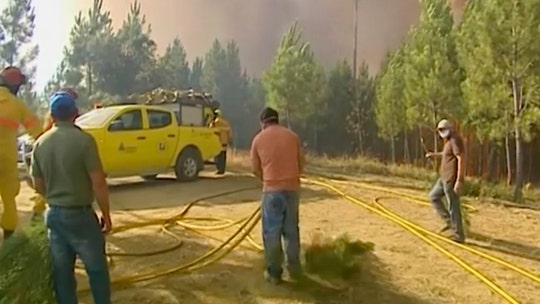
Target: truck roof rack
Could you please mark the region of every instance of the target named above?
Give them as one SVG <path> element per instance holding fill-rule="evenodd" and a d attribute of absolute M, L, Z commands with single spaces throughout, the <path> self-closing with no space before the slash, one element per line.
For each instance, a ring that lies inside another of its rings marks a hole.
<path fill-rule="evenodd" d="M 186 90 L 166 90 L 162 88 L 155 88 L 155 89 L 139 94 L 133 94 L 128 97 L 128 102 L 132 102 L 135 104 L 160 105 L 165 104 L 172 104 L 177 103 L 187 105 L 197 105 L 208 106 L 216 110 L 220 106 L 219 102 L 215 101 L 210 93 L 204 92 L 196 92 L 192 89 Z"/>

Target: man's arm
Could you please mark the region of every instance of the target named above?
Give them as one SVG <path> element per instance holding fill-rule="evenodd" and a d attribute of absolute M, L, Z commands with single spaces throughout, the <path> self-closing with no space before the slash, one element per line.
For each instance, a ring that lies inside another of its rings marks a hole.
<path fill-rule="evenodd" d="M 260 179 L 262 180 L 263 178 L 261 163 L 257 148 L 257 138 L 256 136 L 252 142 L 250 153 L 251 162 L 252 168 L 252 173 Z"/>
<path fill-rule="evenodd" d="M 110 209 L 109 194 L 108 187 L 102 165 L 99 155 L 96 142 L 93 138 L 89 138 L 89 142 L 84 158 L 85 167 L 91 180 L 95 197 L 100 209 L 106 226 L 105 229 L 110 230 L 111 226 Z"/>
<path fill-rule="evenodd" d="M 457 160 L 457 170 L 456 175 L 458 183 L 459 182 L 463 182 L 465 173 L 464 150 L 464 146 L 462 140 L 452 139 L 451 142 L 452 148 L 452 152 L 455 156 Z"/>
<path fill-rule="evenodd" d="M 27 132 L 35 139 L 39 137 L 42 134 L 43 130 L 40 124 L 39 120 L 24 103 L 20 100 L 18 100 L 20 108 L 21 114 L 21 123 Z"/>
<path fill-rule="evenodd" d="M 298 148 L 298 159 L 299 171 L 301 175 L 304 171 L 305 165 L 305 155 L 302 148 L 299 138 L 297 138 Z"/>
<path fill-rule="evenodd" d="M 431 157 L 441 157 L 443 156 L 443 152 L 442 151 L 440 152 L 428 152 L 426 155 L 426 157 L 430 158 Z"/>
<path fill-rule="evenodd" d="M 42 196 L 46 196 L 46 190 L 45 183 L 43 177 L 42 172 L 39 166 L 39 161 L 37 157 L 36 156 L 37 144 L 35 145 L 33 149 L 31 157 L 30 171 L 29 173 L 32 179 L 33 183 L 33 187 L 36 191 L 36 192 Z"/>

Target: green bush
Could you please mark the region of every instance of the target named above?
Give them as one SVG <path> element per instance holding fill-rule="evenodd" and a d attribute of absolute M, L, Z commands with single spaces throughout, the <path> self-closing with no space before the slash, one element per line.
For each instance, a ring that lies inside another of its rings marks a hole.
<path fill-rule="evenodd" d="M 24 229 L 22 233 L 17 233 L 3 243 L 0 249 L 0 304 L 56 304 L 53 291 L 52 284 L 50 256 L 48 250 L 46 229 L 43 223 L 35 223 Z"/>
<path fill-rule="evenodd" d="M 344 234 L 336 238 L 325 238 L 320 235 L 314 235 L 312 238 L 312 243 L 306 247 L 304 255 L 305 259 L 306 270 L 311 273 L 319 275 L 323 277 L 347 279 L 351 277 L 360 270 L 361 264 L 358 257 L 374 249 L 374 243 L 365 243 L 358 241 L 351 241 L 348 235 Z"/>

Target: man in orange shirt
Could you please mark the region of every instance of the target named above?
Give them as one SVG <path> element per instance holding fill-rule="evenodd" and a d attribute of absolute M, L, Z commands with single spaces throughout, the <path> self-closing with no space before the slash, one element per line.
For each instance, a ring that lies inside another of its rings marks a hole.
<path fill-rule="evenodd" d="M 285 244 L 287 267 L 289 275 L 292 279 L 300 278 L 302 273 L 300 261 L 299 212 L 299 202 L 300 178 L 305 162 L 299 138 L 294 132 L 279 124 L 279 119 L 277 111 L 269 107 L 264 109 L 260 116 L 262 130 L 253 140 L 251 147 L 251 157 L 253 173 L 263 181 L 262 215 L 262 226 L 266 268 L 265 277 L 271 283 L 276 284 L 282 282 L 282 265 L 283 257 L 281 239 L 283 237 Z"/>

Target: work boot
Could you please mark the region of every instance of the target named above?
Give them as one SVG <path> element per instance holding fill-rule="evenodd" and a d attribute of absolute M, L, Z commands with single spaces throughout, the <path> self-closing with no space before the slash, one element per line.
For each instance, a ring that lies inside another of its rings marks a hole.
<path fill-rule="evenodd" d="M 264 276 L 267 282 L 273 285 L 279 285 L 284 282 L 283 281 L 282 278 L 278 277 L 271 276 L 267 271 L 266 273 L 265 271 Z"/>
<path fill-rule="evenodd" d="M 14 233 L 14 231 L 10 230 L 3 230 L 3 240 L 5 241 L 11 237 Z"/>
<path fill-rule="evenodd" d="M 457 235 L 455 235 L 451 237 L 451 240 L 457 243 L 461 244 L 465 244 L 465 238 Z"/>
<path fill-rule="evenodd" d="M 452 229 L 453 228 L 452 224 L 449 219 L 444 219 L 445 223 L 445 227 L 444 225 L 439 231 L 439 234 L 442 234 Z"/>

